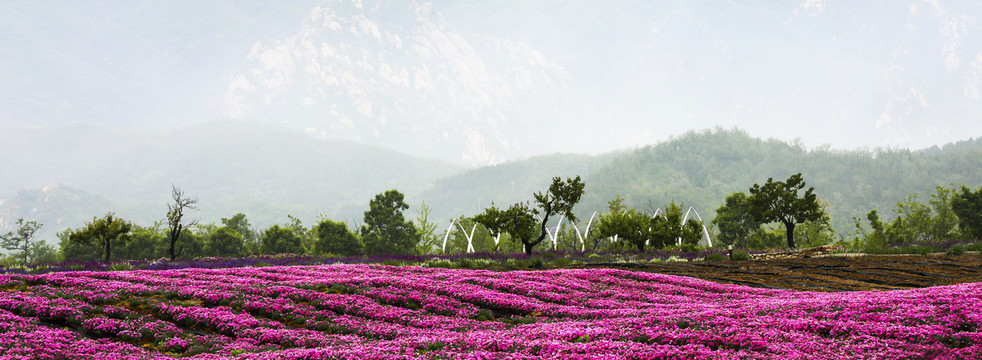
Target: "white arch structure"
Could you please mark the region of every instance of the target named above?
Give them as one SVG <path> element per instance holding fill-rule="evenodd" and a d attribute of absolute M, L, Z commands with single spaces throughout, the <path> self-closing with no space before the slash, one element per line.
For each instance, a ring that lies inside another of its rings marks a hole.
<path fill-rule="evenodd" d="M 699 214 L 694 208 L 694 206 L 690 206 L 684 215 L 683 220 L 682 218 L 681 226 L 685 226 L 686 223 L 689 218 L 690 213 L 694 213 L 700 222 L 702 222 L 703 234 L 703 239 L 708 247 L 712 247 L 712 241 L 707 229 L 704 221 Z M 656 209 L 652 217 L 653 218 L 657 217 L 660 213 L 664 218 L 665 215 L 663 210 L 659 208 L 660 209 Z M 681 238 L 677 238 L 677 245 L 681 245 Z"/>
<path fill-rule="evenodd" d="M 442 252 L 446 254 L 446 245 L 451 231 L 452 231 L 454 224 L 458 225 L 459 228 L 463 231 L 468 243 L 466 252 L 473 253 L 474 249 L 472 241 L 474 233 L 477 227 L 477 223 L 474 224 L 469 234 L 460 222 L 456 219 L 452 219 L 451 223 L 447 230 L 443 243 L 442 248 Z M 495 239 L 496 246 L 500 234 Z"/>
<path fill-rule="evenodd" d="M 578 237 L 581 242 L 581 252 L 585 251 L 585 239 L 588 238 L 590 228 L 595 218 L 599 214 L 598 211 L 594 211 L 589 220 L 587 226 L 582 234 L 574 222 L 571 222 Z"/>
<path fill-rule="evenodd" d="M 469 233 L 459 220 L 452 218 L 451 223 L 446 231 L 442 246 L 442 252 L 446 253 L 446 245 L 448 241 L 450 233 L 452 232 L 455 225 L 463 231 L 468 243 L 466 252 L 471 253 L 475 252 L 473 244 L 473 237 L 477 227 L 477 222 L 473 225 Z M 589 235 L 590 230 L 594 221 L 600 212 L 594 211 L 582 233 L 574 222 L 570 222 L 574 229 L 581 244 L 581 251 L 585 251 L 585 242 Z M 558 249 L 558 234 L 565 216 L 561 215 L 555 229 L 552 231 L 546 230 L 548 235 L 553 244 L 553 250 Z M 499 245 L 502 232 L 496 234 L 491 231 L 495 246 Z"/>
<path fill-rule="evenodd" d="M 561 227 L 562 222 L 564 218 L 564 215 L 561 215 L 557 224 L 554 231 L 549 231 L 549 229 L 548 228 L 546 232 L 550 239 L 553 243 L 553 250 L 557 250 L 558 233 Z M 542 217 L 538 217 L 540 221 L 542 221 Z"/>
<path fill-rule="evenodd" d="M 689 217 L 689 212 L 694 213 L 699 220 L 702 224 L 703 232 L 703 237 L 706 242 L 707 247 L 712 247 L 712 241 L 710 237 L 704 221 L 698 213 L 693 206 L 690 206 L 685 215 L 682 221 L 683 226 L 687 221 Z"/>

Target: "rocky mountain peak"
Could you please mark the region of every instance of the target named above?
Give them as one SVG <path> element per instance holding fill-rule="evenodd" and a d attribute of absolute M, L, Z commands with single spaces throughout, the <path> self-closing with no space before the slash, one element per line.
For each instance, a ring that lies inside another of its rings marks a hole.
<path fill-rule="evenodd" d="M 570 88 L 567 71 L 527 45 L 516 41 L 454 32 L 429 2 L 359 1 L 328 2 L 313 9 L 296 35 L 275 41 L 257 42 L 229 86 L 224 111 L 227 117 L 282 123 L 321 138 L 349 139 L 415 154 L 475 165 L 496 163 L 520 153 L 548 128 L 550 119 L 558 119 L 557 100 L 566 98 Z"/>

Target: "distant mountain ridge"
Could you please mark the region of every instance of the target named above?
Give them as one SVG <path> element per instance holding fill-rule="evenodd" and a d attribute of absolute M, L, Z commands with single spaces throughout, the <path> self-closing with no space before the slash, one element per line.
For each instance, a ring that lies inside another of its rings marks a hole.
<path fill-rule="evenodd" d="M 0 162 L 0 231 L 5 231 L 18 218 L 52 221 L 46 227 L 47 234 L 65 229 L 56 227 L 81 226 L 86 220 L 110 210 L 139 224 L 148 225 L 164 218 L 172 184 L 187 194 L 200 200 L 200 209 L 189 216 L 215 221 L 244 211 L 255 226 L 284 222 L 288 214 L 311 220 L 320 215 L 351 220 L 347 215 L 359 213 L 351 208 L 354 204 L 365 204 L 376 194 L 395 187 L 406 192 L 422 191 L 438 178 L 459 171 L 457 165 L 397 153 L 393 151 L 347 141 L 321 140 L 273 125 L 240 121 L 222 121 L 191 126 L 163 133 L 73 127 L 62 132 L 32 133 L 33 141 L 27 142 L 12 139 L 28 133 L 25 129 L 0 132 L 0 152 L 21 154 L 11 162 Z"/>

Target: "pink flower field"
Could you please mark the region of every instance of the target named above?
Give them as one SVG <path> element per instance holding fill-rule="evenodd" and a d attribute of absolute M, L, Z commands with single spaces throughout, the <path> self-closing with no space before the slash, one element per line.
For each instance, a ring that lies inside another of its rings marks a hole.
<path fill-rule="evenodd" d="M 758 289 L 675 276 L 604 269 L 577 269 L 503 272 L 366 265 L 309 266 L 109 272 L 66 272 L 37 275 L 0 275 L 0 358 L 7 359 L 511 359 L 810 358 L 944 358 L 961 359 L 982 358 L 982 283 L 899 291 L 826 293 Z"/>

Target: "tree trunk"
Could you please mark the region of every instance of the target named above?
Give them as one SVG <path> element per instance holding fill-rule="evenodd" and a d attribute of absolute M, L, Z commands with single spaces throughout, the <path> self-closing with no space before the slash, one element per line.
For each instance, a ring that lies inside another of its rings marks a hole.
<path fill-rule="evenodd" d="M 786 227 L 787 244 L 790 249 L 795 249 L 796 247 L 793 239 L 794 235 L 795 223 L 791 222 L 789 223 L 785 223 Z"/>
<path fill-rule="evenodd" d="M 172 228 L 170 234 L 171 235 L 170 240 L 169 254 L 171 262 L 175 260 L 177 255 L 175 252 L 175 248 L 177 240 L 178 240 L 183 229 L 183 225 L 178 224 L 176 228 Z"/>
<path fill-rule="evenodd" d="M 104 262 L 108 264 L 110 260 L 111 252 L 111 240 L 106 240 L 105 243 L 105 255 Z"/>

